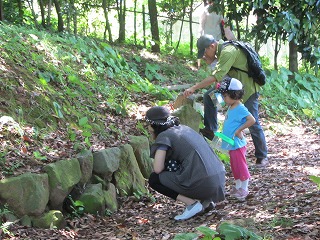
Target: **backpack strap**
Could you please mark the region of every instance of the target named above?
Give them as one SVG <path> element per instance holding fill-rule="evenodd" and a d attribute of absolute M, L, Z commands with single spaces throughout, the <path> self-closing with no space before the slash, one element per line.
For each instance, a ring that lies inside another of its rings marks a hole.
<path fill-rule="evenodd" d="M 222 49 L 222 48 L 230 44 L 231 44 L 237 48 L 238 50 L 239 48 L 237 42 L 232 40 L 228 40 L 230 41 L 225 41 L 222 45 L 221 51 Z M 248 71 L 246 71 L 242 69 L 235 67 L 232 66 L 231 69 L 237 70 L 245 73 L 248 74 Z"/>
<path fill-rule="evenodd" d="M 243 70 L 239 68 L 233 67 L 232 65 L 231 69 L 237 70 L 243 72 L 247 74 L 249 74 L 248 71 Z"/>
<path fill-rule="evenodd" d="M 230 40 L 229 41 L 225 41 L 222 45 L 221 52 L 222 50 L 222 48 L 230 44 L 231 44 L 242 51 L 237 45 L 238 45 L 236 41 Z M 232 69 L 243 72 L 247 74 L 249 77 L 249 72 L 239 68 L 231 66 L 233 67 L 229 68 Z M 257 92 L 256 87 L 254 80 L 253 81 L 255 89 L 255 92 Z"/>

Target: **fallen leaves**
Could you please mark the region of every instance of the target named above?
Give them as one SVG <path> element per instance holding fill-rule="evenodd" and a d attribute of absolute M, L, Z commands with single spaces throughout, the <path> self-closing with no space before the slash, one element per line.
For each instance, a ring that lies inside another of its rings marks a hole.
<path fill-rule="evenodd" d="M 69 219 L 67 228 L 60 230 L 36 229 L 15 225 L 9 230 L 15 235 L 4 239 L 108 239 L 112 240 L 135 239 L 172 239 L 179 233 L 196 232 L 196 227 L 205 226 L 215 227 L 221 220 L 244 219 L 252 219 L 255 226 L 264 236 L 279 240 L 296 239 L 312 240 L 320 239 L 320 192 L 316 184 L 309 179 L 310 174 L 320 173 L 320 145 L 319 136 L 310 134 L 306 136 L 303 131 L 290 131 L 277 136 L 267 135 L 270 165 L 266 170 L 258 170 L 254 168 L 254 151 L 252 143 L 248 137 L 248 161 L 251 178 L 249 185 L 250 193 L 245 202 L 239 202 L 228 197 L 224 201 L 219 203 L 213 211 L 182 222 L 173 221 L 174 216 L 180 214 L 184 209 L 184 205 L 173 201 L 151 190 L 150 190 L 157 202 L 152 202 L 147 196 L 138 201 L 133 197 L 119 199 L 121 208 L 110 217 L 87 215 L 79 219 Z M 62 156 L 69 156 L 73 154 L 70 142 L 63 140 L 63 132 L 57 131 L 43 140 L 51 152 L 46 155 L 48 162 L 57 160 Z M 36 151 L 38 146 L 36 140 L 29 138 L 23 138 L 23 143 L 27 149 L 21 149 L 22 153 L 11 150 L 7 156 L 8 167 L 13 167 L 18 158 L 25 160 L 30 156 L 30 152 Z M 123 135 L 129 134 L 128 130 L 136 128 L 130 119 L 120 120 L 113 118 L 107 120 L 120 126 L 127 125 L 123 128 Z M 115 141 L 111 143 L 100 142 L 98 136 L 93 136 L 96 140 L 95 148 L 104 148 L 108 145 L 119 144 L 125 139 Z M 39 172 L 42 166 L 25 164 L 21 171 Z M 228 167 L 226 187 L 228 191 L 235 183 Z M 22 173 L 16 169 L 15 173 Z"/>

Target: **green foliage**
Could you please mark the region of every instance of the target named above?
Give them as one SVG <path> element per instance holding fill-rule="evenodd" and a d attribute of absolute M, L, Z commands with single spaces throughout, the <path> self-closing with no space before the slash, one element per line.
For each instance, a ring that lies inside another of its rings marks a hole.
<path fill-rule="evenodd" d="M 201 226 L 196 228 L 197 231 L 201 233 L 200 234 L 194 233 L 185 233 L 177 234 L 174 238 L 174 240 L 188 240 L 188 239 L 192 240 L 200 238 L 200 239 L 209 240 L 219 240 L 222 238 L 218 237 L 216 237 L 214 236 L 219 234 L 219 233 L 212 229 L 206 226 Z"/>
<path fill-rule="evenodd" d="M 56 114 L 56 117 L 59 118 L 63 118 L 63 114 L 62 114 L 60 105 L 56 102 L 53 102 L 54 110 Z"/>
<path fill-rule="evenodd" d="M 163 76 L 161 76 L 158 72 L 160 68 L 159 65 L 153 64 L 151 64 L 147 63 L 146 65 L 145 74 L 147 78 L 151 81 L 155 79 L 155 80 L 159 80 L 160 82 L 165 80 Z"/>
<path fill-rule="evenodd" d="M 39 151 L 34 151 L 36 152 L 33 152 L 34 157 L 38 160 L 47 160 L 47 157 L 43 156 Z"/>
<path fill-rule="evenodd" d="M 216 231 L 206 226 L 201 226 L 195 229 L 201 233 L 202 234 L 192 233 L 185 233 L 177 234 L 174 238 L 174 240 L 184 240 L 188 239 L 192 240 L 196 239 L 215 240 L 219 240 L 223 239 L 228 240 L 236 240 L 245 239 L 256 240 L 260 240 L 264 239 L 253 232 L 246 229 L 240 226 L 239 226 L 225 222 L 223 222 L 219 227 L 219 232 Z"/>
<path fill-rule="evenodd" d="M 268 78 L 267 84 L 263 88 L 261 92 L 263 97 L 261 103 L 266 110 L 268 116 L 280 120 L 284 122 L 288 119 L 296 120 L 301 119 L 308 119 L 320 121 L 320 107 L 318 103 L 320 100 L 320 82 L 318 78 L 310 74 L 306 74 L 300 75 L 296 73 L 294 75 L 289 71 L 283 68 L 281 68 L 279 72 L 273 70 Z"/>
<path fill-rule="evenodd" d="M 180 233 L 182 234 L 178 234 L 172 239 L 177 240 L 192 240 L 197 239 L 198 235 L 199 234 L 193 233 Z"/>
<path fill-rule="evenodd" d="M 312 176 L 314 175 L 310 176 L 311 181 L 312 181 L 317 184 L 319 190 L 320 188 L 320 177 L 318 176 Z"/>
<path fill-rule="evenodd" d="M 229 164 L 230 162 L 230 157 L 228 153 L 217 150 L 219 149 L 214 149 L 215 152 L 219 159 L 225 164 Z"/>
<path fill-rule="evenodd" d="M 218 234 L 220 234 L 214 230 L 213 230 L 210 228 L 205 226 L 201 226 L 195 229 L 199 230 L 198 231 L 202 233 L 201 239 L 208 240 L 220 240 L 220 238 L 218 237 L 213 237 Z"/>
<path fill-rule="evenodd" d="M 9 209 L 7 205 L 2 205 L 0 209 L 0 233 L 1 231 L 5 234 L 12 237 L 15 235 L 10 232 L 9 227 L 14 223 L 12 222 L 6 221 L 4 220 L 6 215 L 12 213 Z M 1 233 L 0 236 L 2 235 Z"/>
<path fill-rule="evenodd" d="M 143 135 L 148 136 L 149 136 L 148 130 L 146 128 L 143 121 L 137 121 L 136 127 L 139 131 L 143 133 Z M 1 154 L 0 156 L 1 158 Z"/>
<path fill-rule="evenodd" d="M 78 200 L 75 201 L 73 200 L 71 195 L 68 195 L 67 199 L 69 200 L 70 204 L 70 206 L 69 206 L 72 210 L 72 214 L 71 212 L 72 217 L 76 217 L 78 218 L 82 216 L 83 216 L 85 208 L 84 209 L 84 205 L 83 202 L 82 202 Z"/>
<path fill-rule="evenodd" d="M 224 240 L 230 240 L 245 239 L 256 240 L 260 240 L 263 238 L 252 232 L 250 231 L 240 226 L 239 226 L 225 222 L 220 225 L 219 230 L 220 234 L 225 236 Z"/>
<path fill-rule="evenodd" d="M 291 218 L 281 217 L 276 217 L 278 216 L 274 217 L 271 223 L 271 226 L 274 227 L 280 226 L 280 227 L 284 228 L 288 227 L 292 227 L 294 224 L 293 220 Z"/>
<path fill-rule="evenodd" d="M 88 124 L 88 120 L 89 121 L 87 117 L 83 117 L 79 119 L 79 123 L 78 123 L 81 130 L 82 128 L 82 133 L 81 133 L 82 135 L 85 139 L 85 143 L 90 147 L 91 145 L 90 140 L 89 140 L 92 135 L 92 126 Z"/>
<path fill-rule="evenodd" d="M 319 37 L 319 28 L 320 22 L 318 16 L 319 12 L 319 2 L 312 0 L 304 0 L 294 4 L 289 0 L 280 2 L 279 0 L 265 1 L 255 0 L 251 6 L 253 7 L 258 19 L 257 22 L 252 31 L 252 35 L 256 37 L 262 42 L 266 42 L 271 38 L 278 39 L 278 45 L 281 40 L 286 43 L 293 42 L 297 45 L 297 49 L 301 54 L 303 59 L 310 63 L 310 66 L 313 67 L 316 74 L 319 68 L 319 55 L 317 55 L 319 43 L 318 39 Z"/>
<path fill-rule="evenodd" d="M 166 88 L 152 83 L 147 79 L 140 77 L 138 73 L 132 69 L 119 52 L 106 43 L 87 38 L 76 37 L 71 35 L 57 35 L 28 28 L 7 25 L 0 22 L 0 40 L 2 52 L 3 68 L 3 80 L 0 85 L 0 91 L 7 93 L 0 96 L 0 102 L 9 102 L 2 107 L 3 113 L 16 119 L 20 124 L 33 126 L 40 131 L 48 131 L 67 125 L 69 139 L 75 142 L 80 131 L 87 146 L 90 146 L 90 139 L 95 130 L 106 137 L 101 129 L 105 129 L 104 122 L 106 115 L 113 114 L 124 116 L 128 115 L 128 110 L 135 104 L 134 95 L 150 94 L 161 100 L 173 99 L 172 93 Z M 155 74 L 160 68 L 159 64 L 150 65 L 151 74 Z M 84 121 L 85 116 L 95 116 L 89 121 Z M 15 73 L 6 70 L 15 66 Z M 116 127 L 115 133 L 122 135 L 121 131 Z M 16 89 L 22 90 L 24 94 L 17 94 Z M 141 61 L 141 57 L 136 57 L 136 61 Z M 163 76 L 159 72 L 158 81 Z M 15 75 L 22 76 L 21 80 Z M 156 65 L 158 70 L 153 69 Z M 92 128 L 94 123 L 96 127 Z"/>
<path fill-rule="evenodd" d="M 8 176 L 9 175 L 13 175 L 16 170 L 17 169 L 22 166 L 23 166 L 23 163 L 20 161 L 16 162 L 7 164 L 2 167 L 2 172 L 3 174 Z"/>
<path fill-rule="evenodd" d="M 8 152 L 6 151 L 2 151 L 4 152 L 0 152 L 0 166 L 1 166 L 5 165 L 6 161 L 6 156 Z"/>

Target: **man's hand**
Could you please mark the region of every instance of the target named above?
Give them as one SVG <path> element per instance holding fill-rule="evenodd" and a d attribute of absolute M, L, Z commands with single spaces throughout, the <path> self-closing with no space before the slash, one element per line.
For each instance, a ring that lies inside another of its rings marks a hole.
<path fill-rule="evenodd" d="M 187 97 L 193 94 L 195 90 L 194 91 L 192 86 L 191 88 L 186 89 L 183 94 L 186 98 Z"/>

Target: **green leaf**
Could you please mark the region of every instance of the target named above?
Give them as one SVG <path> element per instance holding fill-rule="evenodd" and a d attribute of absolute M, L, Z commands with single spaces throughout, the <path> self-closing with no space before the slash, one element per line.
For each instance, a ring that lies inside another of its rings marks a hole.
<path fill-rule="evenodd" d="M 60 118 L 64 118 L 64 117 L 61 111 L 61 107 L 57 102 L 53 102 L 54 109 L 57 117 Z"/>
<path fill-rule="evenodd" d="M 239 226 L 225 222 L 220 225 L 219 230 L 220 234 L 224 235 L 225 236 L 225 240 L 245 239 L 257 240 L 261 240 L 263 238 L 252 232 L 250 231 L 240 226 Z"/>
<path fill-rule="evenodd" d="M 208 227 L 204 226 L 200 226 L 200 227 L 195 228 L 206 236 L 211 236 L 212 238 L 212 236 L 217 234 L 219 233 L 214 230 Z"/>
<path fill-rule="evenodd" d="M 47 159 L 44 155 L 43 157 L 39 151 L 35 151 L 33 154 L 36 159 L 41 160 L 47 160 Z"/>
<path fill-rule="evenodd" d="M 314 114 L 313 110 L 309 109 L 302 109 L 303 112 L 307 117 L 312 118 Z"/>
<path fill-rule="evenodd" d="M 198 236 L 197 234 L 193 233 L 181 233 L 183 234 L 179 234 L 174 237 L 173 240 L 193 240 L 197 238 Z"/>
<path fill-rule="evenodd" d="M 318 189 L 320 189 L 320 176 L 316 176 L 312 175 L 308 177 L 312 180 L 310 181 L 312 181 L 318 185 Z"/>
<path fill-rule="evenodd" d="M 81 126 L 82 127 L 88 123 L 88 118 L 86 117 L 84 117 L 80 119 L 79 122 L 79 126 Z"/>

